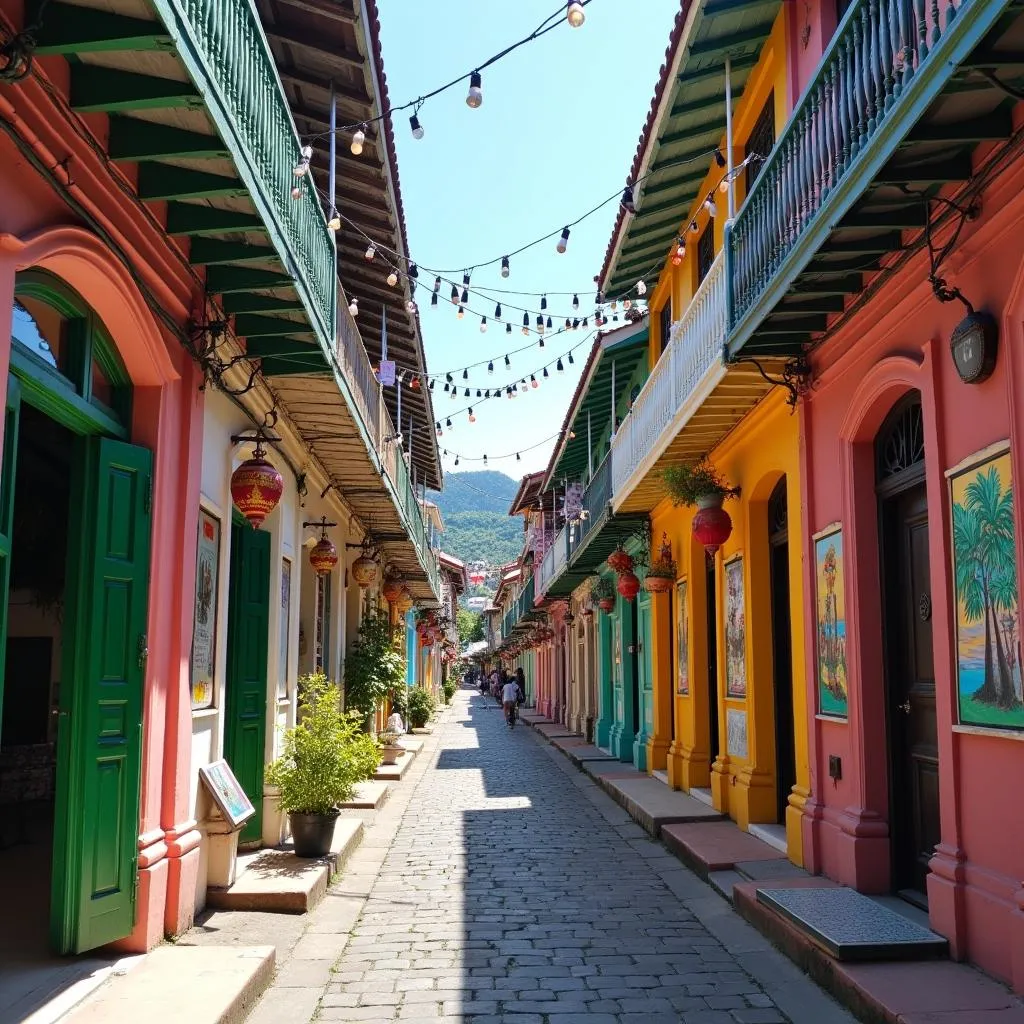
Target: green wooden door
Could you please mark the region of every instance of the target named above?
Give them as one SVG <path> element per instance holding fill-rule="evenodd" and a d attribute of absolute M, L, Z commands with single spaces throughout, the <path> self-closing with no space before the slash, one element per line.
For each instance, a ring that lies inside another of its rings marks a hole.
<path fill-rule="evenodd" d="M 634 762 L 639 770 L 647 770 L 647 754 L 646 745 L 653 732 L 653 677 L 651 657 L 651 600 L 649 594 L 644 593 L 638 598 L 637 607 L 638 622 L 636 639 L 637 657 L 637 683 L 639 698 L 639 715 L 636 724 L 637 736 L 634 746 Z"/>
<path fill-rule="evenodd" d="M 268 641 L 270 602 L 270 535 L 235 519 L 232 530 L 228 638 L 225 756 L 240 784 L 256 809 L 240 834 L 239 842 L 258 841 L 262 835 L 262 803 L 268 674 Z"/>
<path fill-rule="evenodd" d="M 80 453 L 72 483 L 72 508 L 80 511 L 79 526 L 69 534 L 67 613 L 58 734 L 58 763 L 51 928 L 54 948 L 60 952 L 81 952 L 127 936 L 134 926 L 141 777 L 143 692 L 146 666 L 152 458 L 148 450 L 110 439 L 93 437 L 78 441 Z"/>
<path fill-rule="evenodd" d="M 20 417 L 21 395 L 20 385 L 14 375 L 9 375 L 3 441 L 3 460 L 0 469 L 0 721 L 2 721 L 4 685 L 5 658 L 1 655 L 6 651 L 9 587 L 10 577 L 18 434 Z"/>

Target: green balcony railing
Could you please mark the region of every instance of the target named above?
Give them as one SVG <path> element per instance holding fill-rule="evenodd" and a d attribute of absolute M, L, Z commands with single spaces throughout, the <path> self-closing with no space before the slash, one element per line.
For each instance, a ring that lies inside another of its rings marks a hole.
<path fill-rule="evenodd" d="M 742 343 L 809 260 L 838 219 L 848 211 L 924 111 L 937 97 L 959 65 L 982 39 L 1006 4 L 999 0 L 853 0 L 820 63 L 817 74 L 805 90 L 728 234 L 727 267 L 731 331 L 730 348 Z"/>
<path fill-rule="evenodd" d="M 294 201 L 289 194 L 295 180 L 293 170 L 300 158 L 300 144 L 270 48 L 252 0 L 154 0 L 154 4 L 235 162 L 238 171 L 287 271 L 295 278 L 301 300 L 326 352 L 334 348 L 337 277 L 334 244 L 318 199 L 309 179 L 303 182 L 302 196 Z"/>

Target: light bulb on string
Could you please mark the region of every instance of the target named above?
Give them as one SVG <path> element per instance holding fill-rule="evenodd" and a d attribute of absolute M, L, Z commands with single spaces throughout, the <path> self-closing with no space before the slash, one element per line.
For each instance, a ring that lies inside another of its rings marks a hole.
<path fill-rule="evenodd" d="M 487 317 L 482 317 L 479 328 L 481 333 L 486 333 L 488 328 L 487 321 Z"/>
<path fill-rule="evenodd" d="M 727 166 L 727 160 L 720 150 L 716 149 L 714 153 L 715 164 L 720 168 L 723 169 Z"/>
<path fill-rule="evenodd" d="M 438 437 L 443 436 L 443 433 L 440 421 L 436 421 L 435 424 L 436 432 Z"/>
<path fill-rule="evenodd" d="M 482 458 L 483 464 L 486 466 L 488 463 L 488 458 L 486 454 L 487 453 L 485 453 Z"/>
<path fill-rule="evenodd" d="M 386 280 L 388 285 L 393 287 L 397 285 L 398 279 L 398 275 L 393 269 L 388 275 Z"/>
<path fill-rule="evenodd" d="M 366 136 L 363 127 L 358 127 L 353 135 L 350 146 L 350 150 L 353 155 L 358 156 L 362 154 Z"/>
<path fill-rule="evenodd" d="M 488 364 L 487 371 L 489 374 L 493 374 L 494 370 L 493 361 L 489 361 Z"/>
<path fill-rule="evenodd" d="M 610 302 L 610 307 L 613 312 L 617 310 L 618 304 L 617 300 L 613 299 L 611 303 Z"/>
<path fill-rule="evenodd" d="M 449 430 L 452 429 L 452 423 L 450 418 L 446 418 L 446 426 Z"/>
<path fill-rule="evenodd" d="M 429 385 L 429 389 L 432 391 L 436 390 L 435 389 L 435 383 L 436 383 L 435 379 L 431 379 Z"/>
<path fill-rule="evenodd" d="M 545 347 L 545 342 L 543 337 L 541 336 L 538 341 L 538 347 L 542 349 Z"/>
<path fill-rule="evenodd" d="M 456 286 L 453 283 L 450 298 L 452 304 L 457 304 L 459 299 L 459 294 Z"/>
<path fill-rule="evenodd" d="M 348 306 L 348 311 L 352 317 L 357 317 L 359 313 L 358 300 L 356 297 L 352 297 Z"/>
<path fill-rule="evenodd" d="M 291 190 L 291 196 L 293 200 L 299 200 L 302 196 L 302 191 L 301 187 L 296 185 Z"/>
<path fill-rule="evenodd" d="M 470 281 L 470 273 L 467 271 L 465 271 L 463 277 L 463 284 L 464 288 L 468 288 Z"/>
<path fill-rule="evenodd" d="M 523 316 L 522 333 L 526 337 L 529 333 L 529 318 L 528 313 L 524 312 Z"/>
<path fill-rule="evenodd" d="M 578 330 L 580 326 L 580 321 L 578 318 L 574 318 L 573 320 L 571 329 L 574 331 Z"/>
<path fill-rule="evenodd" d="M 628 297 L 624 299 L 623 305 L 624 309 L 628 311 L 632 305 L 632 300 Z"/>
<path fill-rule="evenodd" d="M 574 358 L 572 353 L 571 350 L 568 354 L 568 361 L 570 365 L 574 365 Z"/>
<path fill-rule="evenodd" d="M 462 376 L 463 381 L 464 380 L 468 380 L 468 368 L 464 368 Z"/>
<path fill-rule="evenodd" d="M 708 212 L 709 216 L 714 217 L 717 213 L 717 207 L 714 201 L 713 193 L 709 193 L 705 199 L 703 205 L 704 209 Z"/>
<path fill-rule="evenodd" d="M 599 289 L 596 294 L 595 301 L 595 305 L 601 306 L 604 302 L 604 297 L 602 292 Z"/>
<path fill-rule="evenodd" d="M 457 467 L 459 466 L 459 457 L 460 456 L 456 455 L 454 463 L 454 466 Z"/>
<path fill-rule="evenodd" d="M 463 305 L 468 304 L 469 298 L 469 294 L 468 289 L 464 288 L 463 289 L 460 300 Z"/>
<path fill-rule="evenodd" d="M 546 295 L 543 295 L 541 299 L 540 308 L 542 311 L 547 309 L 548 305 Z"/>
<path fill-rule="evenodd" d="M 568 241 L 570 234 L 570 230 L 568 226 L 564 227 L 559 240 L 556 245 L 556 249 L 557 253 L 562 254 L 566 253 Z"/>
<path fill-rule="evenodd" d="M 545 366 L 542 373 L 543 378 L 549 378 L 550 375 L 547 367 Z"/>
<path fill-rule="evenodd" d="M 511 363 L 510 362 L 510 357 L 507 353 L 504 357 L 504 361 L 506 368 L 510 367 Z"/>
<path fill-rule="evenodd" d="M 374 259 L 376 252 L 374 244 L 371 241 L 368 245 L 366 250 L 364 254 L 364 258 L 368 261 L 372 261 Z"/>
<path fill-rule="evenodd" d="M 624 189 L 620 202 L 621 207 L 628 213 L 635 213 L 636 210 L 633 189 L 631 185 L 627 184 Z"/>
<path fill-rule="evenodd" d="M 437 306 L 438 302 L 438 294 L 434 291 L 431 295 L 431 306 Z"/>
<path fill-rule="evenodd" d="M 679 266 L 682 262 L 685 256 L 686 251 L 685 240 L 681 234 L 677 239 L 677 243 L 672 256 L 671 261 L 674 266 Z"/>
<path fill-rule="evenodd" d="M 483 396 L 482 395 L 481 390 L 478 388 L 476 392 L 476 398 L 479 399 Z"/>
<path fill-rule="evenodd" d="M 410 125 L 412 137 L 417 140 L 423 139 L 424 134 L 424 130 L 419 119 L 418 114 L 413 113 L 410 118 Z"/>
<path fill-rule="evenodd" d="M 544 320 L 543 316 L 538 314 L 536 323 L 538 331 L 543 335 L 544 329 Z"/>
<path fill-rule="evenodd" d="M 306 175 L 309 170 L 309 165 L 313 155 L 313 148 L 307 145 L 300 148 L 300 159 L 293 169 L 294 176 L 300 178 Z"/>
<path fill-rule="evenodd" d="M 535 389 L 539 387 L 539 383 L 536 379 L 535 375 L 531 373 L 530 380 L 530 386 Z"/>
<path fill-rule="evenodd" d="M 482 77 L 479 71 L 473 71 L 470 77 L 470 84 L 467 95 L 466 100 L 467 105 L 472 109 L 476 109 L 480 107 L 483 101 L 482 92 Z"/>
<path fill-rule="evenodd" d="M 579 299 L 577 294 L 573 294 L 572 307 L 574 311 L 578 311 L 580 304 Z"/>
<path fill-rule="evenodd" d="M 556 371 L 560 372 L 564 372 L 564 366 L 561 358 L 558 358 L 556 365 Z"/>
<path fill-rule="evenodd" d="M 568 318 L 566 318 L 564 328 L 565 331 L 571 330 L 571 320 Z"/>
<path fill-rule="evenodd" d="M 486 400 L 491 398 L 491 393 L 489 389 L 484 392 L 484 399 Z"/>
<path fill-rule="evenodd" d="M 417 307 L 415 301 L 411 298 L 406 301 L 406 310 L 411 314 L 415 312 Z"/>
<path fill-rule="evenodd" d="M 472 406 L 468 410 L 468 420 L 471 424 L 476 422 L 476 418 Z"/>
<path fill-rule="evenodd" d="M 501 261 L 501 276 L 504 278 L 508 278 L 510 273 L 510 261 L 508 256 L 504 256 Z"/>
<path fill-rule="evenodd" d="M 506 325 L 506 334 L 511 334 L 513 329 L 512 326 L 511 322 L 507 322 Z"/>
<path fill-rule="evenodd" d="M 691 233 L 697 234 L 700 229 L 697 221 L 694 218 L 689 225 Z"/>
<path fill-rule="evenodd" d="M 637 282 L 636 287 L 637 295 L 643 296 L 647 293 L 647 283 L 642 279 Z"/>
<path fill-rule="evenodd" d="M 445 383 L 444 388 L 445 389 L 443 389 L 445 393 L 448 393 L 450 389 L 450 385 L 447 383 Z"/>
<path fill-rule="evenodd" d="M 517 462 L 521 461 L 521 457 L 519 452 L 516 452 L 516 460 Z"/>
<path fill-rule="evenodd" d="M 567 6 L 567 20 L 569 25 L 574 28 L 580 27 L 584 24 L 585 18 L 585 12 L 582 4 L 577 0 L 571 0 Z"/>
<path fill-rule="evenodd" d="M 546 322 L 546 326 L 548 330 L 552 328 L 552 319 L 549 315 Z"/>
<path fill-rule="evenodd" d="M 588 317 L 584 317 L 582 324 L 583 329 L 587 329 L 589 325 L 588 322 L 589 318 Z"/>
<path fill-rule="evenodd" d="M 494 314 L 494 319 L 500 321 L 502 317 L 502 308 L 499 302 L 498 304 L 497 302 Z"/>
<path fill-rule="evenodd" d="M 433 292 L 438 293 L 440 289 L 442 281 L 440 276 L 436 276 L 435 281 L 433 287 Z"/>
<path fill-rule="evenodd" d="M 408 272 L 407 273 L 409 278 L 415 280 L 418 278 L 419 274 L 418 266 L 414 261 L 409 264 Z"/>
<path fill-rule="evenodd" d="M 469 388 L 466 388 L 464 392 L 464 397 L 468 399 L 469 397 L 470 399 L 470 392 Z"/>
<path fill-rule="evenodd" d="M 332 209 L 328 222 L 328 229 L 332 232 L 337 233 L 341 228 L 341 219 L 336 209 Z"/>
<path fill-rule="evenodd" d="M 462 305 L 459 305 L 457 312 L 457 318 L 461 320 L 464 318 L 464 309 Z"/>

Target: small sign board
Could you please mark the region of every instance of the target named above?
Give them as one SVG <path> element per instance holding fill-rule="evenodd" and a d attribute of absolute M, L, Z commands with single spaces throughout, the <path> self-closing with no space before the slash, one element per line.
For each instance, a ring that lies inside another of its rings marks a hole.
<path fill-rule="evenodd" d="M 257 812 L 237 780 L 226 760 L 221 759 L 199 769 L 200 776 L 206 785 L 216 805 L 226 820 L 235 828 L 239 828 Z"/>

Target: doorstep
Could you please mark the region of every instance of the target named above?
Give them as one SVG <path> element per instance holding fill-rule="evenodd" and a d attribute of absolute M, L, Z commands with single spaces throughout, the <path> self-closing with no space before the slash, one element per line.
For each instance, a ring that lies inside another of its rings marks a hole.
<path fill-rule="evenodd" d="M 830 954 L 825 943 L 772 905 L 779 897 L 765 899 L 759 891 L 777 894 L 784 889 L 821 889 L 831 903 L 839 891 L 851 891 L 822 877 L 808 877 L 800 879 L 774 879 L 770 882 L 745 881 L 733 888 L 736 909 L 813 979 L 846 1006 L 859 1020 L 871 1024 L 1024 1024 L 1024 1004 L 1004 986 L 970 966 L 941 959 L 921 959 L 892 962 L 854 962 L 841 960 Z M 877 955 L 899 955 L 899 951 L 882 942 Z M 896 905 L 891 900 L 862 898 L 878 907 Z M 938 952 L 938 943 L 922 951 L 932 955 Z M 912 912 L 902 915 L 913 921 Z"/>
<path fill-rule="evenodd" d="M 401 780 L 411 765 L 415 755 L 411 750 L 397 757 L 396 764 L 390 765 L 379 764 L 371 781 L 382 782 L 397 782 Z"/>
<path fill-rule="evenodd" d="M 579 738 L 578 742 L 562 739 L 556 739 L 552 741 L 553 745 L 559 749 L 578 767 L 582 768 L 588 764 L 599 763 L 621 765 L 617 758 L 586 742 L 583 738 Z"/>
<path fill-rule="evenodd" d="M 368 781 L 357 784 L 352 798 L 339 806 L 344 810 L 377 810 L 385 803 L 390 793 L 391 783 L 387 782 Z"/>
<path fill-rule="evenodd" d="M 528 724 L 533 725 L 540 723 L 549 723 L 552 721 L 545 716 L 534 712 L 520 711 L 520 718 Z"/>
<path fill-rule="evenodd" d="M 607 762 L 587 763 L 585 770 L 595 778 L 606 792 L 629 813 L 631 817 L 653 837 L 658 838 L 663 827 L 667 824 L 699 821 L 720 820 L 724 815 L 680 791 L 669 789 L 659 781 L 637 771 L 601 771 Z"/>
<path fill-rule="evenodd" d="M 574 733 L 565 726 L 558 723 L 553 723 L 545 721 L 534 723 L 534 728 L 548 739 L 551 740 L 558 738 L 566 739 L 571 738 L 576 738 L 577 734 Z"/>
<path fill-rule="evenodd" d="M 282 847 L 259 850 L 238 855 L 238 873 L 234 884 L 226 889 L 209 888 L 207 892 L 207 906 L 217 909 L 286 913 L 307 913 L 325 896 L 330 881 L 362 840 L 363 822 L 354 817 L 350 818 L 342 816 L 337 819 L 331 853 L 324 858 L 299 858 L 292 851 L 290 843 Z"/>
<path fill-rule="evenodd" d="M 407 735 L 399 738 L 399 745 L 411 753 L 416 754 L 422 750 L 424 743 L 422 739 L 413 738 L 412 736 Z"/>
<path fill-rule="evenodd" d="M 113 976 L 63 1019 L 70 1024 L 137 1024 L 141 1019 L 150 1024 L 178 1024 L 181 1020 L 194 1024 L 232 1024 L 243 1021 L 273 977 L 275 964 L 274 946 L 237 947 L 165 945 L 156 948 L 145 957 L 143 962 L 126 973 Z"/>

